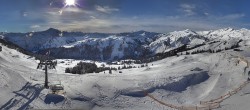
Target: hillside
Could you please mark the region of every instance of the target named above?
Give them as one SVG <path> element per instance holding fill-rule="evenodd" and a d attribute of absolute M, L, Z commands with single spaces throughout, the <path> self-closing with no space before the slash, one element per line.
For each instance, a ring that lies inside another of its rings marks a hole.
<path fill-rule="evenodd" d="M 243 41 L 240 48 L 242 51 L 225 50 L 217 53 L 205 53 L 190 55 L 185 55 L 169 57 L 161 60 L 150 63 L 148 67 L 128 69 L 122 70 L 122 74 L 114 70 L 112 74 L 102 73 L 94 73 L 79 75 L 64 73 L 65 68 L 76 60 L 60 59 L 68 64 L 59 61 L 59 63 L 55 70 L 49 70 L 49 85 L 61 83 L 64 87 L 66 93 L 62 96 L 54 95 L 47 89 L 43 88 L 44 80 L 44 71 L 36 69 L 37 63 L 39 62 L 32 57 L 23 54 L 13 49 L 8 48 L 0 43 L 3 51 L 0 52 L 0 91 L 0 109 L 75 109 L 110 110 L 123 109 L 128 110 L 135 109 L 140 110 L 163 109 L 171 109 L 168 106 L 161 104 L 149 96 L 151 96 L 165 103 L 172 104 L 178 106 L 188 106 L 190 107 L 199 105 L 200 101 L 207 101 L 219 97 L 240 86 L 247 78 L 247 74 L 248 70 L 247 63 L 240 58 L 242 55 L 247 61 L 250 56 L 248 47 L 249 43 L 247 41 Z M 247 94 L 250 86 L 248 85 L 239 92 L 222 102 L 220 109 L 234 110 L 235 109 L 242 110 L 249 105 L 244 103 L 250 100 L 249 99 L 240 97 L 248 97 Z M 234 104 L 241 105 L 243 106 L 234 106 Z M 118 65 L 109 65 L 115 67 Z"/>

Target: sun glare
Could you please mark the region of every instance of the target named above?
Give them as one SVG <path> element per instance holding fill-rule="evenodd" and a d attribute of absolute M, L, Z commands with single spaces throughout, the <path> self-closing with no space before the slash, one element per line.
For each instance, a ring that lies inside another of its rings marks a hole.
<path fill-rule="evenodd" d="M 65 0 L 66 7 L 67 6 L 75 6 L 76 2 L 75 4 L 75 0 Z"/>

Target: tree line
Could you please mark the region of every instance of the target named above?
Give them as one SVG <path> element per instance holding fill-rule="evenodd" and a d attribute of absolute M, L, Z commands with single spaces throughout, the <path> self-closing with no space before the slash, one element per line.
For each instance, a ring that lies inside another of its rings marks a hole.
<path fill-rule="evenodd" d="M 103 65 L 100 66 L 102 67 L 96 67 L 98 66 L 94 63 L 81 62 L 77 63 L 77 65 L 71 68 L 69 67 L 65 69 L 65 73 L 80 74 L 95 73 L 99 73 L 104 71 L 105 74 L 105 71 L 108 71 L 109 74 L 112 74 L 112 71 L 119 71 L 119 73 L 122 73 L 121 70 L 126 69 L 136 68 L 140 68 L 147 67 L 148 66 L 147 62 L 146 64 L 142 64 L 139 66 L 125 65 L 125 64 L 122 66 L 116 67 L 118 68 L 112 67 L 105 67 L 104 63 Z"/>
<path fill-rule="evenodd" d="M 105 66 L 101 67 L 96 67 L 98 66 L 94 63 L 78 62 L 80 63 L 76 63 L 78 64 L 72 68 L 67 68 L 65 69 L 65 73 L 80 74 L 93 73 L 97 73 L 108 70 L 109 70 L 111 74 L 112 72 L 112 70 L 117 70 L 116 68 L 108 67 L 103 67 Z"/>

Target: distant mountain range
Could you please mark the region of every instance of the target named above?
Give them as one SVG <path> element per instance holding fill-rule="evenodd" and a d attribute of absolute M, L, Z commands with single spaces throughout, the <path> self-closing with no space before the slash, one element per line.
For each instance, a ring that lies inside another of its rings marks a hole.
<path fill-rule="evenodd" d="M 246 29 L 241 29 L 237 30 L 232 28 L 226 28 L 217 30 L 205 31 L 194 31 L 190 30 L 176 31 L 168 33 L 159 33 L 142 31 L 122 33 L 115 34 L 109 33 L 92 33 L 72 32 L 68 32 L 62 31 L 55 29 L 51 28 L 47 30 L 39 32 L 19 33 L 1 33 L 0 38 L 13 43 L 27 50 L 32 52 L 41 54 L 45 54 L 50 50 L 50 56 L 57 58 L 61 58 L 84 59 L 93 60 L 110 61 L 122 59 L 137 59 L 152 56 L 161 53 L 167 52 L 173 49 L 186 45 L 193 47 L 201 44 L 206 45 L 201 48 L 208 49 L 218 49 L 218 47 L 224 48 L 228 47 L 221 44 L 226 45 L 228 44 L 224 42 L 232 42 L 228 46 L 232 45 L 240 40 L 246 40 L 250 39 L 250 30 Z M 209 42 L 213 42 L 215 41 L 220 42 L 215 45 L 211 46 Z"/>

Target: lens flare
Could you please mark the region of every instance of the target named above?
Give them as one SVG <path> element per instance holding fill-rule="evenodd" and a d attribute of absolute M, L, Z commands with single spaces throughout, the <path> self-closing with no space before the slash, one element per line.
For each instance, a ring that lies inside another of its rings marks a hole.
<path fill-rule="evenodd" d="M 66 7 L 67 6 L 75 6 L 76 5 L 76 1 L 74 0 L 65 0 Z"/>

